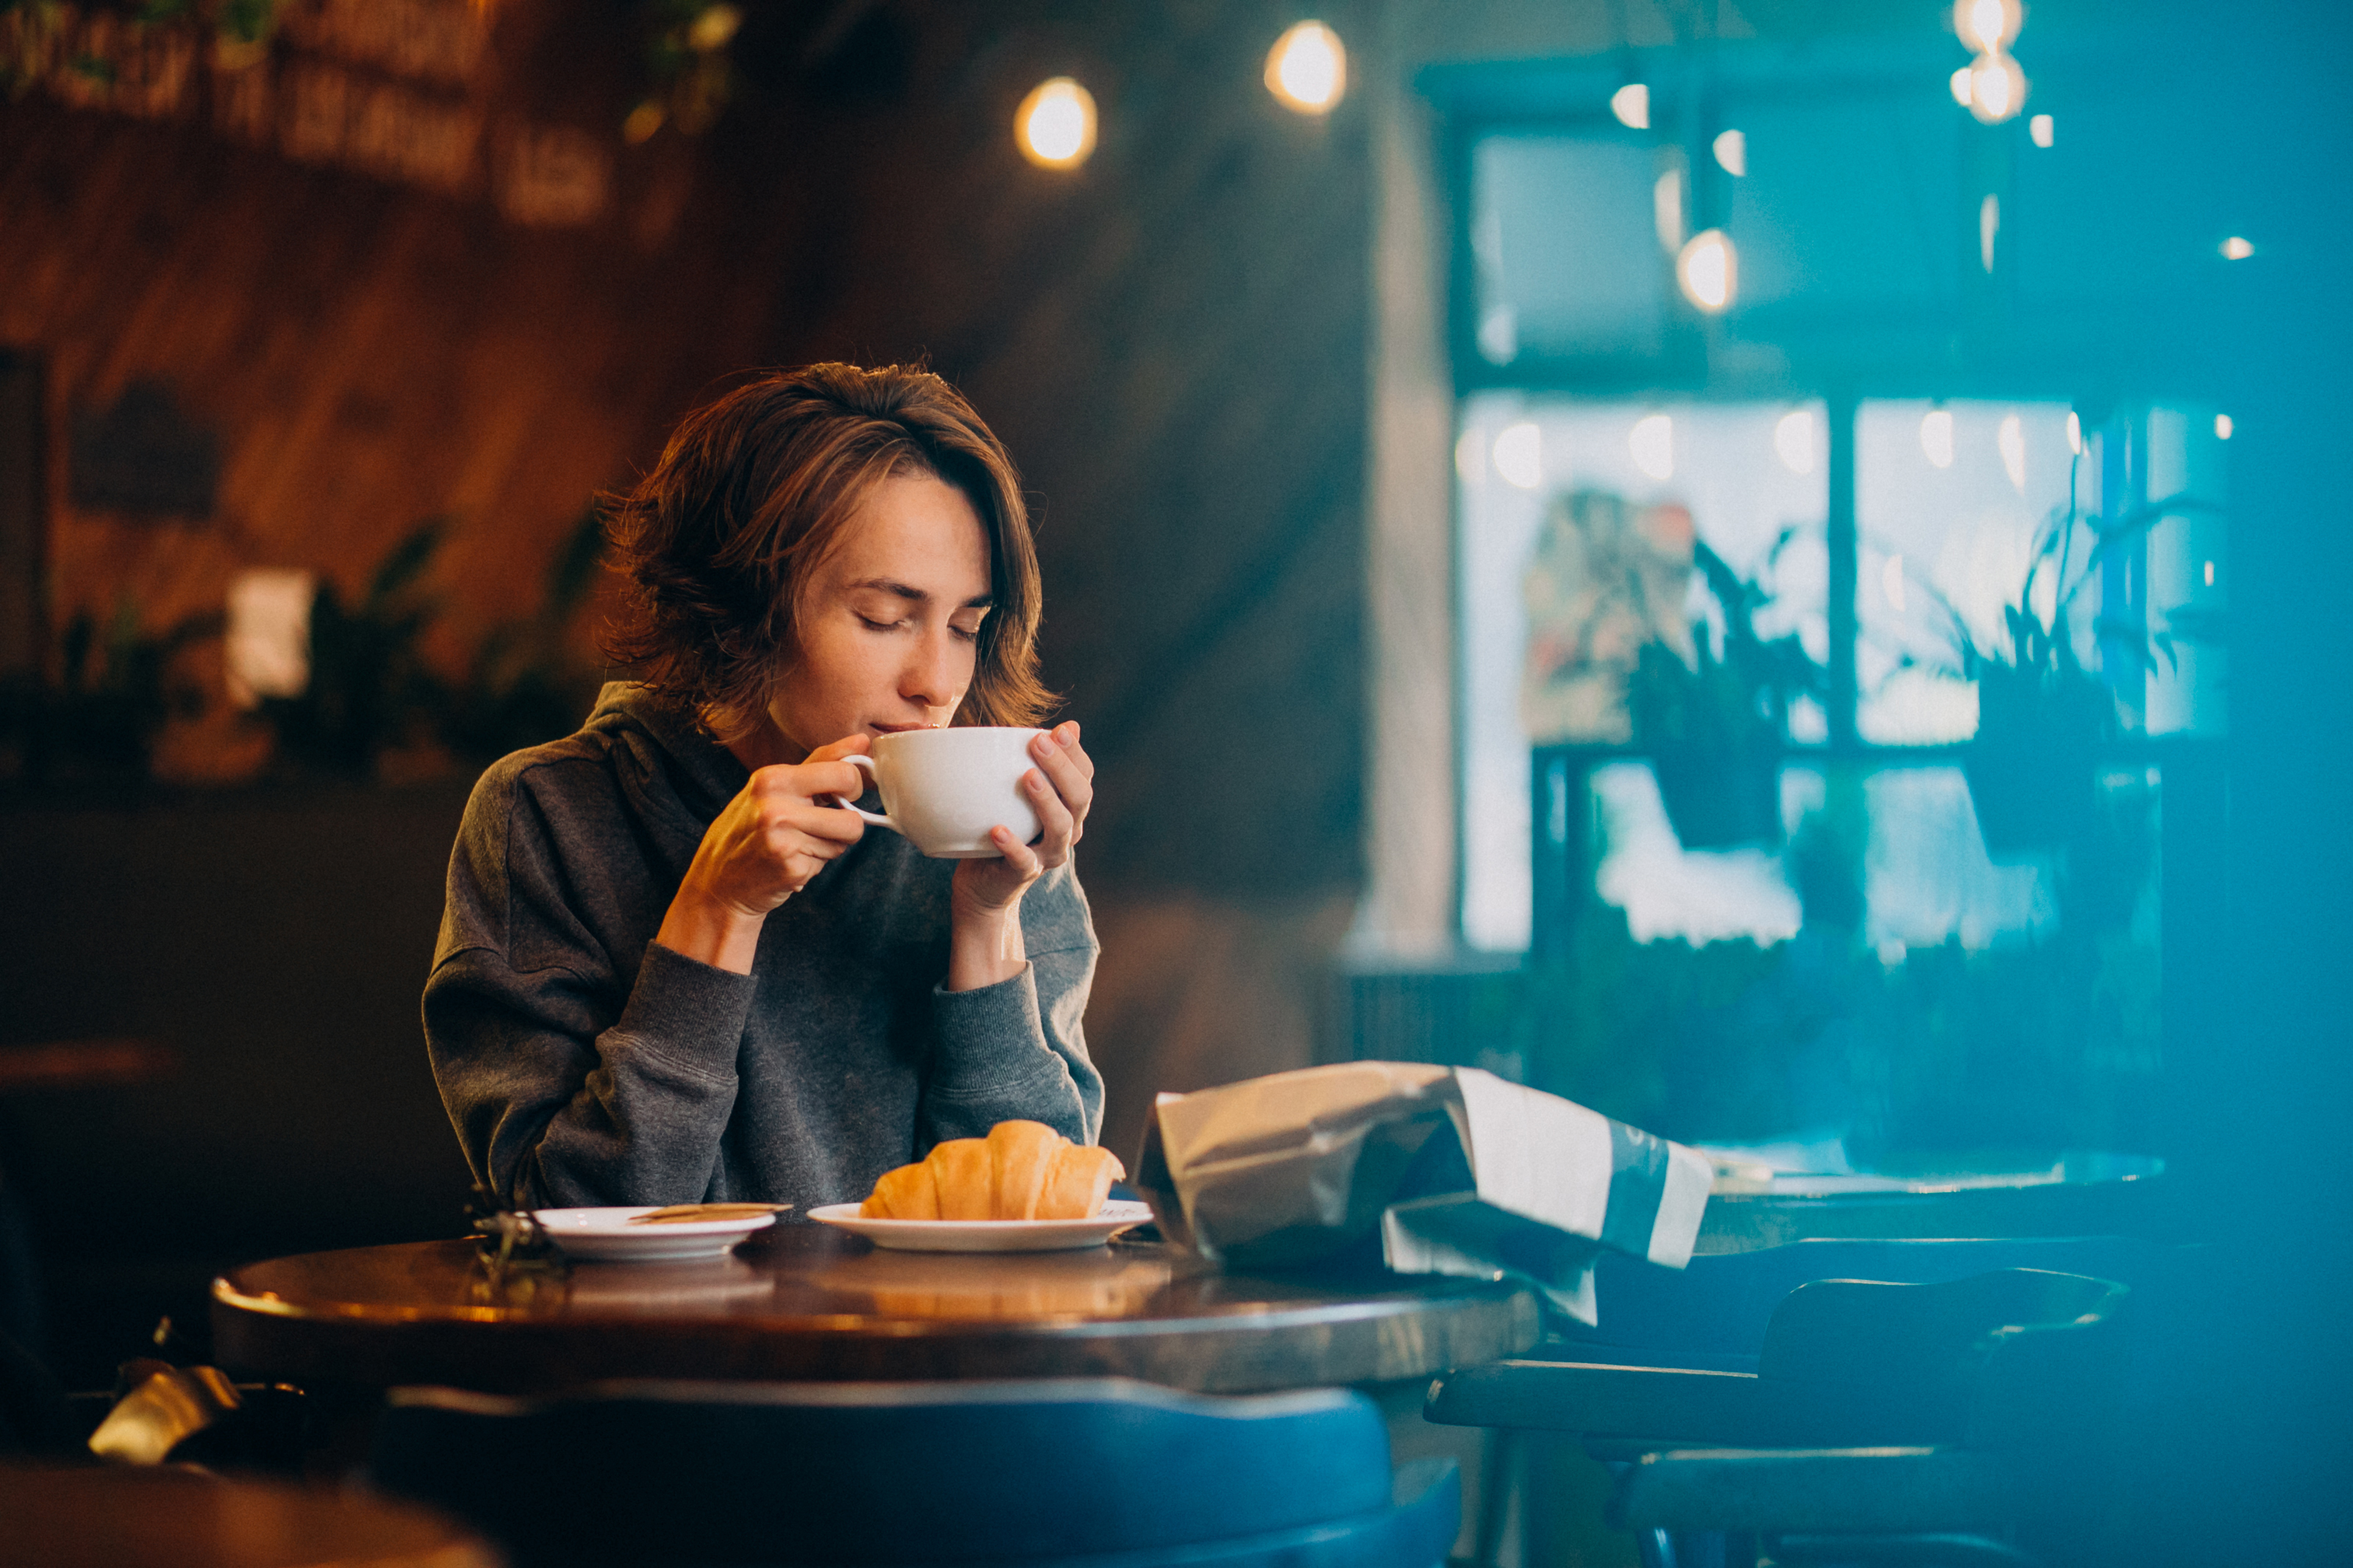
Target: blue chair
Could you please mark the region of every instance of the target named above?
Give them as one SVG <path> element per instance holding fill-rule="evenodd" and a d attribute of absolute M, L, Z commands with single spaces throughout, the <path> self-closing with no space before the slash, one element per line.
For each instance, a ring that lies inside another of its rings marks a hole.
<path fill-rule="evenodd" d="M 1433 1568 L 1446 1559 L 1460 1523 L 1460 1482 L 1452 1460 L 1418 1461 L 1392 1474 L 1385 1423 L 1369 1399 L 1338 1389 L 1243 1397 L 1204 1397 L 1119 1379 L 996 1383 L 795 1384 L 614 1383 L 544 1398 L 505 1398 L 438 1388 L 396 1390 L 379 1420 L 370 1469 L 378 1489 L 445 1509 L 493 1539 L 515 1563 L 1032 1564 L 1102 1568 Z"/>

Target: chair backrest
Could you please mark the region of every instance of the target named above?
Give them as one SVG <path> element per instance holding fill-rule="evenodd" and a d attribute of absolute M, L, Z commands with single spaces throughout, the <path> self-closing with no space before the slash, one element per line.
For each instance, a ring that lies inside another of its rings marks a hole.
<path fill-rule="evenodd" d="M 1037 1559 L 1143 1550 L 1275 1531 L 1387 1510 L 1392 1485 L 1386 1427 L 1370 1400 L 1339 1390 L 1231 1398 L 1192 1395 L 1147 1384 L 1110 1380 L 889 1384 L 607 1384 L 543 1399 L 500 1398 L 444 1389 L 396 1390 L 379 1422 L 371 1472 L 383 1490 L 439 1505 L 509 1544 L 518 1560 L 873 1563 Z"/>
<path fill-rule="evenodd" d="M 1620 1255 L 1603 1253 L 1597 1265 L 1598 1326 L 1569 1325 L 1565 1337 L 1577 1360 L 1729 1371 L 1756 1371 L 1769 1320 L 1787 1294 L 1810 1281 L 1838 1279 L 1925 1284 L 1956 1280 L 1995 1270 L 2024 1268 L 2087 1275 L 2132 1284 L 2170 1250 L 2137 1237 L 2090 1237 L 1931 1239 L 1810 1239 L 1747 1252 L 1696 1255 L 1680 1273 Z"/>
<path fill-rule="evenodd" d="M 2125 1364 L 2119 1313 L 2130 1292 L 2114 1281 L 2047 1270 L 2011 1268 L 1931 1285 L 1843 1279 L 1814 1280 L 1791 1291 L 1771 1315 L 1759 1363 L 1761 1378 L 1786 1386 L 1837 1391 L 1843 1399 L 1980 1447 L 2064 1441 L 2111 1414 Z"/>

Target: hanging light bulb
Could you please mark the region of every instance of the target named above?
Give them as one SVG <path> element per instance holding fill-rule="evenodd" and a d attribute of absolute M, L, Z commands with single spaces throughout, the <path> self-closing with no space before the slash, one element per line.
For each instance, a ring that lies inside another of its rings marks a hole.
<path fill-rule="evenodd" d="M 1963 42 L 1976 53 L 1985 55 L 2000 53 L 2015 39 L 2022 27 L 2023 15 L 2020 0 L 1957 0 L 1953 14 L 1954 29 Z"/>
<path fill-rule="evenodd" d="M 1092 97 L 1083 86 L 1068 77 L 1055 77 L 1041 83 L 1024 99 L 1016 115 L 1017 141 L 1026 158 L 1042 167 L 1071 170 L 1084 163 L 1093 149 L 1096 137 L 1096 108 Z"/>
<path fill-rule="evenodd" d="M 1609 103 L 1612 113 L 1623 125 L 1634 130 L 1648 130 L 1650 125 L 1650 94 L 1646 84 L 1636 80 L 1620 87 L 1611 97 Z"/>
<path fill-rule="evenodd" d="M 1676 259 L 1677 284 L 1692 304 L 1708 314 L 1721 313 L 1729 307 L 1736 296 L 1737 255 L 1732 242 L 1721 228 L 1710 228 L 1694 237 L 1683 247 Z"/>
<path fill-rule="evenodd" d="M 2024 105 L 2030 85 L 2016 59 L 2005 54 L 1989 53 L 1979 56 L 1968 69 L 1968 108 L 1974 118 L 1986 124 L 2000 123 L 2015 116 Z"/>
<path fill-rule="evenodd" d="M 1302 113 L 1318 115 L 1327 112 L 1338 102 L 1345 89 L 1345 52 L 1336 33 L 1318 20 L 1301 21 L 1284 32 L 1271 48 L 1266 61 L 1265 80 L 1270 91 L 1285 106 Z"/>

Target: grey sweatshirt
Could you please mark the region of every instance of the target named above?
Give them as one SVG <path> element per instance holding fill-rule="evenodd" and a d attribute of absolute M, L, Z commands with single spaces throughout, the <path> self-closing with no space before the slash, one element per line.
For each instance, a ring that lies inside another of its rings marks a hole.
<path fill-rule="evenodd" d="M 948 1138 L 980 1135 L 999 1120 L 1029 1117 L 1086 1142 L 1099 1131 L 1102 1088 L 1081 1030 L 1098 948 L 1085 900 L 1069 865 L 1047 874 L 1024 895 L 1021 917 L 1029 965 L 1010 981 L 962 994 L 944 992 L 953 862 L 925 859 L 896 833 L 876 827 L 766 919 L 751 975 L 736 975 L 681 955 L 651 941 L 708 825 L 749 778 L 745 768 L 679 708 L 638 685 L 608 684 L 579 733 L 506 757 L 473 790 L 449 867 L 445 913 L 422 1007 L 428 1051 L 440 1093 L 476 1178 L 512 1201 L 541 1207 L 750 1199 L 811 1206 L 863 1198 L 878 1176 Z"/>

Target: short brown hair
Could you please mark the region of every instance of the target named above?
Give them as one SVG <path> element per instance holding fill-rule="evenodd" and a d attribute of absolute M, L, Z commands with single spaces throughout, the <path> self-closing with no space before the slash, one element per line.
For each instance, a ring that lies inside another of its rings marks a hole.
<path fill-rule="evenodd" d="M 895 474 L 926 472 L 961 489 L 980 518 L 990 546 L 992 606 L 982 623 L 974 679 L 954 721 L 967 724 L 1031 724 L 1055 701 L 1038 679 L 1036 644 L 1042 588 L 1026 507 L 1010 456 L 963 396 L 941 377 L 917 367 L 821 363 L 793 371 L 764 373 L 685 416 L 652 470 L 612 505 L 611 525 L 618 567 L 630 584 L 628 615 L 607 636 L 607 654 L 732 727 L 765 710 L 796 649 L 794 626 L 811 572 L 829 552 L 872 488 Z"/>

